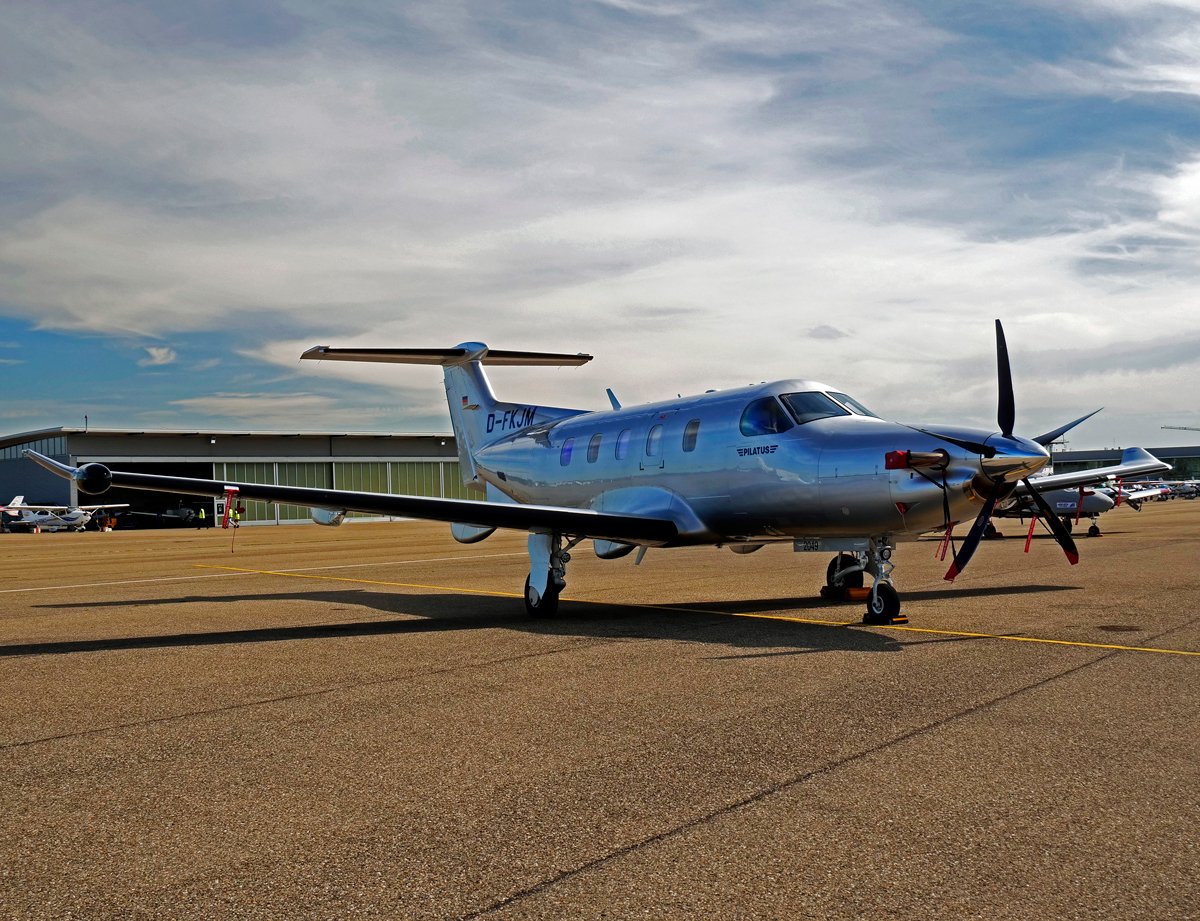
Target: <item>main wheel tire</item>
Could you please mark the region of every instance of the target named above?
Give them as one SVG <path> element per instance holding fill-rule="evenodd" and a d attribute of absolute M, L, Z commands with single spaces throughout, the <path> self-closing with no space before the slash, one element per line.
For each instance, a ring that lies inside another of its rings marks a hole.
<path fill-rule="evenodd" d="M 874 625 L 888 625 L 900 614 L 900 602 L 898 594 L 890 583 L 883 582 L 877 585 L 867 603 L 867 609 L 863 619 L 863 624 Z"/>
<path fill-rule="evenodd" d="M 832 558 L 827 569 L 827 576 L 826 585 L 832 588 L 862 588 L 864 583 L 864 573 L 861 569 L 855 572 L 844 574 L 839 581 L 835 581 L 837 571 L 841 568 L 858 565 L 858 560 L 854 555 L 844 553 Z"/>
<path fill-rule="evenodd" d="M 1065 517 L 1060 519 L 1064 525 L 1066 533 L 1070 534 L 1073 529 L 1074 519 L 1070 517 Z"/>
<path fill-rule="evenodd" d="M 559 600 L 559 591 L 552 580 L 548 583 L 546 591 L 535 603 L 532 599 L 533 592 L 527 575 L 524 591 L 525 607 L 528 615 L 533 618 L 545 618 L 552 617 L 557 613 Z"/>

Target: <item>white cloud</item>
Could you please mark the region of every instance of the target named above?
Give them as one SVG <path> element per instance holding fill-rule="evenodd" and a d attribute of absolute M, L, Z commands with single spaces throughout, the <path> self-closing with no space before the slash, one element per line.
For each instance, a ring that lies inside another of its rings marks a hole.
<path fill-rule="evenodd" d="M 1005 318 L 1018 369 L 1058 395 L 1122 383 L 1141 391 L 1163 383 L 1134 368 L 1120 381 L 1081 361 L 1065 376 L 1040 349 L 1055 340 L 1104 357 L 1111 345 L 1191 321 L 1199 241 L 1196 155 L 1184 145 L 1131 167 L 1104 149 L 1014 163 L 984 144 L 1010 131 L 1003 111 L 953 109 L 958 91 L 1009 93 L 1014 102 L 1196 91 L 1197 26 L 1187 5 L 1139 3 L 1140 28 L 1120 28 L 1125 13 L 1114 4 L 1076 2 L 1070 12 L 1115 22 L 1113 47 L 1039 62 L 994 46 L 980 63 L 962 39 L 898 3 L 740 5 L 611 0 L 506 23 L 489 22 L 487 11 L 457 3 L 403 4 L 403 12 L 354 7 L 371 25 L 368 42 L 345 11 L 314 7 L 297 40 L 245 50 L 181 43 L 167 50 L 99 35 L 48 4 L 23 4 L 20 29 L 0 41 L 30 72 L 0 94 L 18 129 L 0 138 L 0 168 L 34 176 L 55 194 L 30 198 L 0 225 L 0 305 L 47 328 L 160 336 L 222 329 L 243 353 L 315 379 L 403 387 L 396 401 L 415 416 L 445 412 L 430 369 L 295 365 L 307 345 L 448 345 L 476 337 L 497 346 L 594 351 L 597 362 L 580 372 L 505 371 L 504 387 L 579 405 L 603 405 L 603 386 L 614 385 L 626 403 L 792 374 L 829 380 L 894 415 L 989 415 L 993 382 L 991 318 Z M 243 392 L 175 401 L 176 411 L 268 420 L 314 419 L 335 411 L 326 396 Z M 152 346 L 140 365 L 175 362 L 173 350 Z"/>
<path fill-rule="evenodd" d="M 144 348 L 148 356 L 136 362 L 141 367 L 158 367 L 168 365 L 174 363 L 177 359 L 177 353 L 169 347 L 149 346 Z"/>

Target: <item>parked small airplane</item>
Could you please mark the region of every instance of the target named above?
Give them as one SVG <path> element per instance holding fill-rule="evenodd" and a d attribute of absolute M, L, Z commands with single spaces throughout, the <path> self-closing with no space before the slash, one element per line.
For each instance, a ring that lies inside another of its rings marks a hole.
<path fill-rule="evenodd" d="M 835 552 L 827 571 L 827 587 L 834 592 L 859 587 L 871 575 L 864 623 L 902 623 L 899 596 L 892 583 L 895 543 L 974 518 L 945 577 L 951 581 L 967 566 L 997 505 L 1023 484 L 1073 565 L 1079 559 L 1071 536 L 1028 479 L 1050 460 L 1045 446 L 1083 419 L 1033 439 L 1015 436 L 1015 404 L 1007 348 L 1001 324 L 996 321 L 999 392 L 997 429 L 904 425 L 883 420 L 841 390 L 810 380 L 788 380 L 623 408 L 610 391 L 611 410 L 591 411 L 498 401 L 483 370 L 484 365 L 583 365 L 591 355 L 500 351 L 472 341 L 447 350 L 309 348 L 301 358 L 441 365 L 464 481 L 488 501 L 455 500 L 183 478 L 111 470 L 97 462 L 74 468 L 27 450 L 32 459 L 93 495 L 114 486 L 310 506 L 316 523 L 338 526 L 349 511 L 447 521 L 459 542 L 481 541 L 499 527 L 527 531 L 530 568 L 523 593 L 530 615 L 554 614 L 573 549 L 587 538 L 600 558 L 613 559 L 637 550 L 639 563 L 647 548 L 713 545 L 748 554 L 771 542 L 791 542 L 796 551 Z M 1095 481 L 1086 471 L 1055 478 L 1062 487 Z"/>
<path fill-rule="evenodd" d="M 1120 486 L 1114 487 L 1102 485 L 1129 471 L 1148 468 L 1159 469 L 1162 463 L 1141 448 L 1130 448 L 1123 452 L 1121 464 L 1108 468 L 1099 468 L 1087 471 L 1095 477 L 1092 486 L 1081 485 L 1077 488 L 1055 488 L 1055 476 L 1041 476 L 1032 478 L 1032 483 L 1069 532 L 1080 519 L 1085 518 L 1091 520 L 1087 533 L 1089 537 L 1101 536 L 1098 516 L 1120 505 L 1126 505 L 1138 512 L 1144 499 L 1159 495 L 1163 489 L 1155 488 L 1127 490 Z M 1041 513 L 1033 499 L 1020 486 L 1012 497 L 999 504 L 993 517 L 1026 519 L 1040 517 Z M 993 523 L 989 523 L 984 536 L 990 538 L 1001 537 Z"/>
<path fill-rule="evenodd" d="M 0 514 L 4 515 L 6 525 L 52 532 L 63 530 L 83 531 L 98 512 L 128 507 L 128 504 L 113 504 L 89 506 L 51 506 L 43 505 L 31 506 L 24 503 L 24 496 L 17 496 L 6 506 L 0 506 Z"/>

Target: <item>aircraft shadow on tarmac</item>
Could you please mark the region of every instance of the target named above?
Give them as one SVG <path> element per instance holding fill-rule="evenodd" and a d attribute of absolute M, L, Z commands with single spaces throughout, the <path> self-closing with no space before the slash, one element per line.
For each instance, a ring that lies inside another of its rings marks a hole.
<path fill-rule="evenodd" d="M 400 617 L 294 625 L 0 645 L 0 657 L 60 654 L 391 635 L 502 628 L 543 635 L 620 639 L 656 639 L 717 644 L 742 648 L 775 650 L 763 656 L 831 651 L 899 652 L 904 646 L 932 642 L 964 641 L 970 638 L 904 639 L 858 627 L 860 604 L 853 603 L 837 609 L 848 623 L 801 623 L 746 615 L 777 613 L 784 617 L 808 610 L 829 608 L 829 602 L 810 598 L 784 598 L 657 605 L 628 605 L 562 600 L 558 617 L 532 621 L 512 598 L 453 594 L 399 594 L 357 589 L 268 594 L 194 595 L 133 600 L 46 604 L 38 608 L 70 610 L 199 604 L 243 605 L 250 620 L 255 602 L 316 602 L 328 605 L 332 614 L 365 608 Z M 1061 586 L 1008 587 L 909 593 L 908 598 L 960 597 L 1070 590 Z"/>

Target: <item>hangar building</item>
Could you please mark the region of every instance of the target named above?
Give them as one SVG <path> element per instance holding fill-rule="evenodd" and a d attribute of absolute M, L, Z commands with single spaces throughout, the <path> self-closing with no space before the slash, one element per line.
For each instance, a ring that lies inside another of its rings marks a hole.
<path fill-rule="evenodd" d="M 97 461 L 121 470 L 174 476 L 452 498 L 480 498 L 463 487 L 453 435 L 409 434 L 224 431 L 163 431 L 59 427 L 0 437 L 0 505 L 22 494 L 28 504 L 64 505 L 95 504 L 104 501 L 130 504 L 130 511 L 122 516 L 123 526 L 140 524 L 150 526 L 184 523 L 205 504 L 209 516 L 216 517 L 220 499 L 113 488 L 98 499 L 79 494 L 73 482 L 53 475 L 21 455 L 28 448 L 72 466 Z M 310 521 L 307 509 L 243 499 L 243 523 L 272 524 Z"/>

